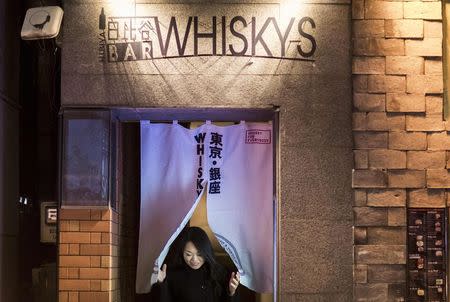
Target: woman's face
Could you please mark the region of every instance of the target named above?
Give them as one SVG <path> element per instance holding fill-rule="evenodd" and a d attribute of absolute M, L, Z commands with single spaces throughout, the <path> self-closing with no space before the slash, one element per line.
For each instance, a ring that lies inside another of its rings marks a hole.
<path fill-rule="evenodd" d="M 205 260 L 204 258 L 191 241 L 188 241 L 185 246 L 183 252 L 183 256 L 184 260 L 189 267 L 196 270 L 200 268 L 204 264 Z"/>

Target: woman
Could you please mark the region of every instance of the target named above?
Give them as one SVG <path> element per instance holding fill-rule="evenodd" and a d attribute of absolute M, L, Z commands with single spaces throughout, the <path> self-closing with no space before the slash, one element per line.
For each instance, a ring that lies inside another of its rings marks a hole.
<path fill-rule="evenodd" d="M 158 273 L 158 282 L 161 292 L 161 301 L 166 302 L 222 302 L 237 301 L 237 295 L 236 290 L 239 284 L 240 276 L 238 272 L 234 272 L 229 276 L 224 268 L 216 261 L 210 240 L 207 235 L 201 228 L 195 227 L 188 227 L 181 235 L 177 258 L 174 269 L 167 270 L 166 263 Z"/>

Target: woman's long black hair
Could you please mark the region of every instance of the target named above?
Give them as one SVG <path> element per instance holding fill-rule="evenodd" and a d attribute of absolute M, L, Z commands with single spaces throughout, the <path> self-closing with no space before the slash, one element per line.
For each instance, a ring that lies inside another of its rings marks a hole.
<path fill-rule="evenodd" d="M 191 241 L 204 259 L 205 261 L 204 265 L 206 265 L 206 271 L 211 282 L 215 292 L 217 296 L 221 296 L 223 291 L 222 284 L 226 278 L 226 271 L 223 266 L 216 261 L 212 245 L 205 231 L 198 227 L 188 227 L 180 234 L 178 246 L 178 254 L 177 261 L 179 265 L 186 265 L 183 256 L 184 248 L 187 242 Z"/>

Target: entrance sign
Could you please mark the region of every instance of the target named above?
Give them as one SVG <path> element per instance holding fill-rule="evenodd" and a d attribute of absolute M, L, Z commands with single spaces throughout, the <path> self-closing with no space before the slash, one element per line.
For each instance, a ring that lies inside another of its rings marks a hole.
<path fill-rule="evenodd" d="M 122 16 L 110 15 L 102 8 L 99 15 L 99 61 L 111 63 L 117 62 L 204 56 L 229 56 L 295 60 L 304 61 L 313 61 L 317 46 L 315 35 L 316 24 L 312 17 L 302 15 L 285 18 L 280 18 L 276 12 L 262 16 L 260 12 L 253 11 L 251 15 L 188 15 L 183 11 L 183 15 L 157 15 L 151 5 L 142 4 L 139 8 L 139 14 L 152 13 L 148 15 Z"/>
<path fill-rule="evenodd" d="M 141 293 L 148 292 L 157 278 L 152 269 L 161 267 L 170 245 L 188 222 L 204 190 L 207 192 L 207 216 L 210 227 L 221 245 L 228 253 L 241 274 L 241 283 L 249 288 L 258 292 L 271 292 L 273 288 L 273 188 L 272 124 L 264 123 L 241 123 L 237 125 L 221 127 L 207 123 L 195 129 L 189 130 L 177 124 L 154 124 L 147 122 L 141 122 L 141 209 L 136 292 Z"/>

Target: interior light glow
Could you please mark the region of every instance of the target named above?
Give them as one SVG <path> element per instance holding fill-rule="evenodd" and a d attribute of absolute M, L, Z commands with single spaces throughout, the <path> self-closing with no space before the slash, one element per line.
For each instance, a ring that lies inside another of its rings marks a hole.
<path fill-rule="evenodd" d="M 297 0 L 280 0 L 280 18 L 283 22 L 287 22 L 288 23 L 290 18 L 298 16 L 298 15 L 301 10 L 303 5 L 304 5 L 303 1 Z"/>
<path fill-rule="evenodd" d="M 109 14 L 113 16 L 134 16 L 135 14 L 135 9 L 136 1 L 134 0 L 111 0 L 110 3 L 110 10 Z"/>

